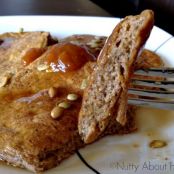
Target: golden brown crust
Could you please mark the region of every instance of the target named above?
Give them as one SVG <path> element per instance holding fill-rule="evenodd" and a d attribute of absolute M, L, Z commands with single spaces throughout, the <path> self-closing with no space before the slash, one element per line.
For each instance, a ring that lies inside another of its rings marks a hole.
<path fill-rule="evenodd" d="M 16 74 L 19 70 L 23 68 L 22 58 L 26 52 L 28 50 L 31 48 L 45 48 L 47 45 L 49 33 L 47 32 L 24 32 L 22 33 L 5 33 L 0 35 L 0 40 L 2 41 L 0 45 L 0 58 L 1 62 L 0 67 L 0 77 Z"/>
<path fill-rule="evenodd" d="M 65 99 L 68 93 L 78 93 L 80 97 L 83 95 L 83 91 L 80 87 L 83 79 L 87 79 L 92 72 L 96 62 L 88 62 L 83 68 L 67 77 L 61 77 L 54 73 L 49 73 L 37 71 L 37 66 L 45 60 L 43 54 L 39 59 L 16 74 L 9 86 L 0 92 L 0 112 L 1 110 L 0 119 L 0 158 L 8 163 L 28 169 L 32 171 L 43 171 L 58 165 L 63 159 L 65 159 L 75 152 L 75 150 L 85 146 L 78 133 L 77 124 L 77 119 L 81 104 L 81 98 L 73 103 L 72 107 L 65 111 L 59 120 L 53 120 L 50 116 L 50 112 L 57 102 L 59 102 Z M 128 120 L 124 127 L 116 121 L 115 123 L 115 117 L 111 122 L 102 136 L 110 134 L 122 134 L 129 133 L 136 130 L 136 126 L 134 116 L 135 109 L 131 107 L 128 110 L 127 118 Z M 47 92 L 48 88 L 54 86 L 58 88 L 58 96 L 52 99 L 49 97 Z M 87 36 L 83 36 L 85 41 Z M 28 96 L 30 98 L 24 98 Z"/>
<path fill-rule="evenodd" d="M 117 115 L 116 119 L 120 124 L 124 125 L 126 122 L 126 110 L 128 109 L 124 109 L 127 107 L 127 101 L 128 97 L 127 93 L 128 87 L 129 86 L 128 83 L 133 73 L 133 70 L 135 62 L 139 52 L 142 48 L 149 36 L 151 31 L 154 24 L 154 15 L 153 11 L 149 10 L 144 10 L 141 14 L 136 16 L 137 20 L 140 18 L 140 26 L 141 26 L 138 30 L 138 28 L 131 32 L 137 32 L 137 34 L 135 40 L 135 44 L 129 59 L 128 66 L 129 72 L 126 72 L 127 77 L 124 77 L 125 79 L 123 86 L 123 90 L 119 99 L 118 103 L 119 103 Z M 132 16 L 128 16 L 125 20 L 129 20 Z M 135 25 L 134 23 L 131 25 Z M 122 22 L 124 22 L 123 20 Z M 126 80 L 127 78 L 127 82 Z"/>
<path fill-rule="evenodd" d="M 75 102 L 73 102 L 71 108 L 65 111 L 59 120 L 53 120 L 50 115 L 51 110 L 56 104 L 58 102 L 64 101 L 68 93 L 76 93 L 82 97 L 83 91 L 80 87 L 83 79 L 87 79 L 93 70 L 96 63 L 94 62 L 89 62 L 79 70 L 67 76 L 60 76 L 56 73 L 52 72 L 38 71 L 37 69 L 38 65 L 45 62 L 46 54 L 45 52 L 42 56 L 32 63 L 18 72 L 12 79 L 11 83 L 0 92 L 0 112 L 1 110 L 0 119 L 0 158 L 10 164 L 26 168 L 32 171 L 43 171 L 58 165 L 62 160 L 68 157 L 75 152 L 76 149 L 85 146 L 78 133 L 77 126 L 77 119 L 81 104 L 81 97 Z M 131 117 L 128 127 L 118 126 L 118 123 L 114 124 L 113 127 L 107 129 L 106 134 L 125 133 L 131 132 L 135 130 L 133 118 Z M 48 89 L 53 86 L 58 89 L 58 95 L 51 99 L 48 94 Z M 90 37 L 85 35 L 82 40 L 88 40 Z M 93 41 L 94 36 L 90 36 Z M 119 129 L 116 129 L 117 125 Z"/>
<path fill-rule="evenodd" d="M 96 68 L 93 72 L 88 86 L 84 93 L 82 105 L 79 115 L 78 129 L 83 141 L 86 143 L 90 143 L 97 139 L 100 134 L 104 131 L 113 115 L 116 115 L 116 119 L 120 124 L 124 125 L 126 122 L 127 92 L 128 84 L 130 77 L 132 73 L 134 64 L 139 51 L 144 44 L 148 37 L 150 33 L 153 26 L 154 20 L 153 12 L 150 10 L 144 10 L 140 15 L 134 16 L 129 16 L 119 23 L 113 31 L 106 42 L 104 47 L 101 52 L 98 59 Z M 116 110 L 114 108 L 117 104 L 117 109 L 116 114 L 112 112 Z"/>

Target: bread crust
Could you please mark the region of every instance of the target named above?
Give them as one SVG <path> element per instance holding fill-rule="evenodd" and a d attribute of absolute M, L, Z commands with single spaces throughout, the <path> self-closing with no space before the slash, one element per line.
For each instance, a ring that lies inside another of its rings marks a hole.
<path fill-rule="evenodd" d="M 90 143 L 96 140 L 100 135 L 105 130 L 109 123 L 112 117 L 115 115 L 116 119 L 119 123 L 123 125 L 126 123 L 127 93 L 128 86 L 129 80 L 132 74 L 134 65 L 136 61 L 137 55 L 149 36 L 154 23 L 154 13 L 150 10 L 144 10 L 140 15 L 134 16 L 128 16 L 117 25 L 107 40 L 98 58 L 97 64 L 91 76 L 89 84 L 84 93 L 82 105 L 79 115 L 78 126 L 79 133 L 85 143 Z"/>

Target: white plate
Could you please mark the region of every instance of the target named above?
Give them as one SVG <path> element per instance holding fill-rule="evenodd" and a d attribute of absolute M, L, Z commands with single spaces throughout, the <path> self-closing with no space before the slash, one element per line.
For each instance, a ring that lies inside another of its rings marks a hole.
<path fill-rule="evenodd" d="M 82 149 L 79 152 L 85 161 L 81 161 L 77 153 L 66 160 L 58 167 L 50 170 L 45 173 L 50 174 L 91 174 L 95 173 L 108 174 L 130 174 L 135 173 L 140 174 L 155 173 L 153 174 L 174 173 L 174 112 L 154 109 L 140 108 L 137 112 L 138 131 L 129 135 L 119 136 L 109 136 L 102 139 L 97 142 Z M 19 31 L 19 28 L 23 28 L 27 31 L 34 31 L 38 30 L 49 31 L 52 35 L 60 38 L 74 34 L 91 34 L 108 36 L 114 27 L 119 21 L 121 19 L 115 18 L 85 17 L 55 16 L 13 16 L 9 17 L 0 17 L 0 33 L 11 31 Z M 173 36 L 158 28 L 154 27 L 150 37 L 146 45 L 147 48 L 158 53 L 163 58 L 167 65 L 174 66 L 174 40 Z M 2 164 L 0 168 L 0 173 L 11 174 L 26 174 L 31 173 L 25 170 L 13 168 Z M 161 139 L 168 142 L 168 146 L 160 149 L 151 149 L 148 145 L 150 141 L 155 139 Z M 137 166 L 137 171 L 135 171 L 135 166 Z"/>

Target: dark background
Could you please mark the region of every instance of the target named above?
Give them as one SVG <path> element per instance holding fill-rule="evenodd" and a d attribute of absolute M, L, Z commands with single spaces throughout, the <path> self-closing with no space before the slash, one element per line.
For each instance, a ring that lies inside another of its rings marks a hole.
<path fill-rule="evenodd" d="M 155 24 L 165 30 L 174 35 L 174 0 L 90 0 L 93 2 L 97 4 L 109 12 L 110 12 L 111 15 L 118 17 L 124 17 L 125 15 L 132 14 L 136 14 L 143 10 L 144 9 L 150 9 L 154 10 L 155 14 Z"/>
<path fill-rule="evenodd" d="M 173 23 L 174 19 L 174 0 L 0 0 L 0 15 L 69 15 L 92 16 L 106 16 L 123 17 L 127 15 L 134 14 L 138 13 L 144 9 L 148 8 L 154 10 L 155 14 L 155 25 L 156 25 L 174 35 L 174 27 Z"/>

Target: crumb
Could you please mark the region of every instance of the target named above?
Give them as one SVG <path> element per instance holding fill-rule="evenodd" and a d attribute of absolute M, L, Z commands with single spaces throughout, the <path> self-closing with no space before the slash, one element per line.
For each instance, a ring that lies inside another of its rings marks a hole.
<path fill-rule="evenodd" d="M 167 142 L 162 140 L 154 140 L 150 142 L 149 145 L 150 148 L 162 148 L 166 146 L 167 146 Z"/>

